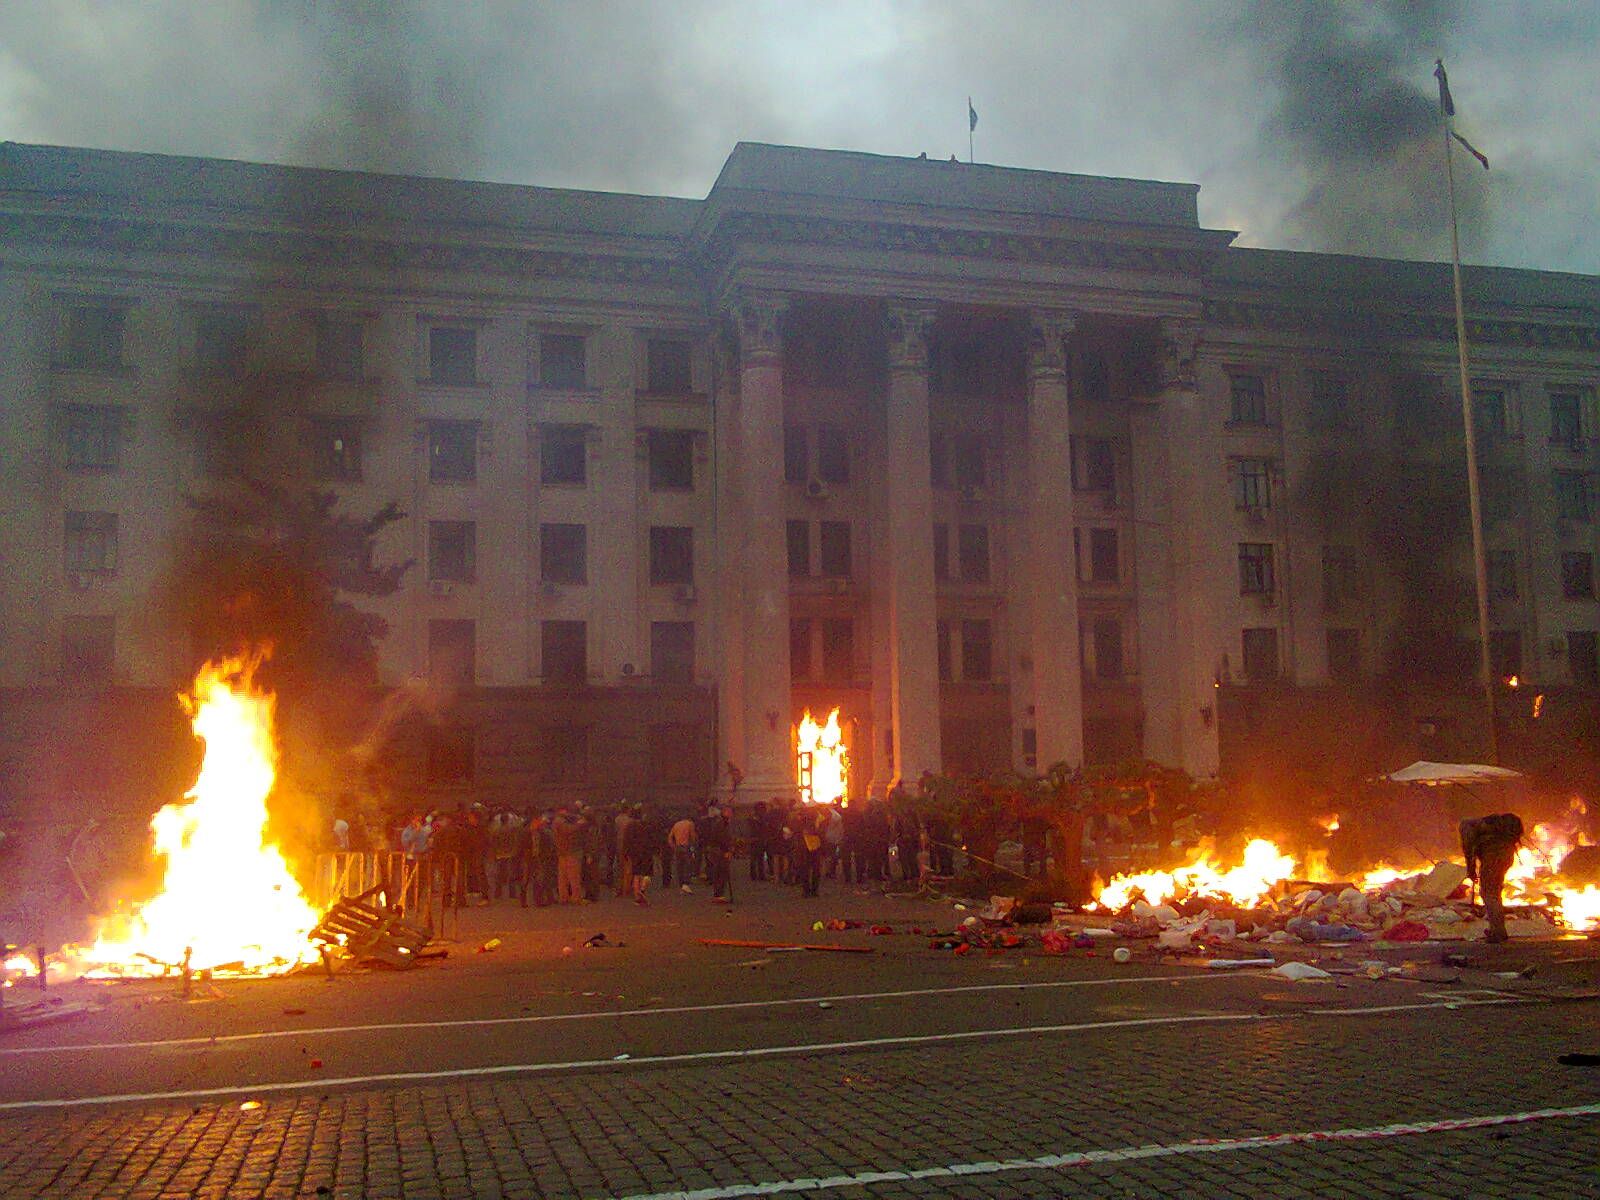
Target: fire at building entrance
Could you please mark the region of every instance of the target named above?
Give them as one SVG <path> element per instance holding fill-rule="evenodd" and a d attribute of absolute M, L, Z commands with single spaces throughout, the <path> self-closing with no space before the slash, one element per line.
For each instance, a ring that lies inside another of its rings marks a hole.
<path fill-rule="evenodd" d="M 850 758 L 839 719 L 840 711 L 836 706 L 829 714 L 825 723 L 818 725 L 808 708 L 796 729 L 797 782 L 802 802 L 809 804 L 848 803 Z"/>

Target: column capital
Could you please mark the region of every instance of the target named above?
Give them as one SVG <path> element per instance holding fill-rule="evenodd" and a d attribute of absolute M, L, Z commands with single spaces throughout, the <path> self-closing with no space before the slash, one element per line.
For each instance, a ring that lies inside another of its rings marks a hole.
<path fill-rule="evenodd" d="M 1191 389 L 1196 386 L 1195 363 L 1199 333 L 1198 322 L 1181 318 L 1164 318 L 1159 323 L 1158 383 L 1162 389 Z"/>
<path fill-rule="evenodd" d="M 732 294 L 727 304 L 738 334 L 740 357 L 745 362 L 762 357 L 775 357 L 782 352 L 781 318 L 788 308 L 788 296 L 780 292 L 752 289 L 743 289 Z"/>
<path fill-rule="evenodd" d="M 890 300 L 885 309 L 885 326 L 889 364 L 892 369 L 913 370 L 927 370 L 929 355 L 929 336 L 937 316 L 937 305 L 929 302 L 902 300 Z"/>
<path fill-rule="evenodd" d="M 1076 328 L 1076 316 L 1067 310 L 1044 308 L 1034 308 L 1029 311 L 1028 352 L 1028 365 L 1030 374 L 1064 375 L 1066 368 L 1065 340 Z"/>

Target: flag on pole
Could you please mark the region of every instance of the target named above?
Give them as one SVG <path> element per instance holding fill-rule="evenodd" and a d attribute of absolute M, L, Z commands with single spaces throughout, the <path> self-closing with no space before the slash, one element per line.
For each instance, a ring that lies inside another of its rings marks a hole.
<path fill-rule="evenodd" d="M 970 95 L 968 99 L 969 115 L 969 132 L 975 131 L 978 123 L 978 115 L 973 105 Z"/>
<path fill-rule="evenodd" d="M 1455 109 L 1448 83 L 1447 75 L 1441 59 L 1437 59 L 1434 75 L 1438 82 L 1440 98 L 1440 104 L 1442 112 L 1445 116 L 1451 117 L 1455 116 Z"/>
<path fill-rule="evenodd" d="M 1448 83 L 1447 74 L 1441 60 L 1436 60 L 1436 68 L 1434 73 L 1439 85 L 1441 111 L 1446 120 L 1450 136 L 1464 147 L 1482 166 L 1486 170 L 1491 169 L 1488 158 L 1449 124 L 1449 119 L 1455 116 L 1455 107 Z"/>

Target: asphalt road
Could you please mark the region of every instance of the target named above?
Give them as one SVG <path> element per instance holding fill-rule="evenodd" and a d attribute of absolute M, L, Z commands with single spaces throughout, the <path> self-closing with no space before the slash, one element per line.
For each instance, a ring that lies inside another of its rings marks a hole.
<path fill-rule="evenodd" d="M 1093 1172 L 1097 1194 L 1214 1194 L 1235 1167 L 1249 1177 L 1250 1194 L 1374 1194 L 1396 1179 L 1395 1162 L 1436 1150 L 1476 1181 L 1472 1194 L 1600 1195 L 1591 1149 L 1600 1126 L 1600 1070 L 1558 1066 L 1557 1053 L 1600 1049 L 1596 1005 L 1575 999 L 1596 980 L 1593 942 L 1506 947 L 1455 981 L 1345 978 L 1312 985 L 1196 968 L 1150 955 L 1116 966 L 1103 951 L 1048 958 L 1030 950 L 958 957 L 910 934 L 812 933 L 810 920 L 837 914 L 929 929 L 961 918 L 948 904 L 836 892 L 813 902 L 755 884 L 730 911 L 672 892 L 647 909 L 611 901 L 578 910 L 483 909 L 469 913 L 451 957 L 410 972 L 223 982 L 181 998 L 174 984 L 74 985 L 66 995 L 94 997 L 98 1012 L 0 1038 L 0 1195 L 585 1195 L 751 1195 L 750 1187 L 858 1195 L 1062 1195 L 1065 1172 Z M 796 953 L 698 945 L 700 936 L 870 946 L 873 954 Z M 1437 950 L 1389 952 L 1437 967 Z M 582 941 L 601 930 L 615 946 L 586 950 Z M 1499 976 L 1528 963 L 1538 968 L 1530 981 Z M 1427 1128 L 1374 1133 L 1402 1121 Z M 921 1178 L 866 1178 L 911 1169 Z"/>

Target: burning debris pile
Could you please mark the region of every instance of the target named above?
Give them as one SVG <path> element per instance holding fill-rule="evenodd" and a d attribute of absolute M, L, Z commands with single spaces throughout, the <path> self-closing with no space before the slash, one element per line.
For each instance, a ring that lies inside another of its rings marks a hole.
<path fill-rule="evenodd" d="M 37 957 L 19 954 L 3 962 L 5 984 L 44 969 L 47 981 L 142 978 L 212 976 L 273 976 L 319 963 L 332 974 L 334 958 L 414 966 L 431 935 L 406 923 L 384 884 L 337 903 L 326 914 L 306 896 L 281 848 L 270 840 L 268 802 L 277 781 L 278 750 L 274 737 L 274 697 L 253 682 L 260 657 L 240 657 L 205 665 L 183 702 L 204 752 L 197 779 L 182 801 L 163 806 L 150 823 L 150 851 L 160 872 L 157 887 L 141 901 L 119 901 L 112 912 L 97 919 L 91 941 L 62 947 L 41 964 Z"/>
<path fill-rule="evenodd" d="M 1462 940 L 1483 937 L 1485 923 L 1476 914 L 1466 868 L 1448 861 L 1402 869 L 1383 864 L 1342 879 L 1328 871 L 1320 854 L 1302 863 L 1265 838 L 1248 843 L 1237 866 L 1225 867 L 1207 846 L 1186 867 L 1118 875 L 1098 891 L 1090 910 L 1109 919 L 1110 930 L 1124 937 L 1157 937 L 1165 948 L 1179 949 L 1221 941 L 1307 942 Z M 1505 885 L 1510 930 L 1514 936 L 1554 935 L 1563 931 L 1600 931 L 1600 885 L 1579 885 L 1563 871 L 1572 853 L 1587 844 L 1583 836 L 1553 824 L 1536 824 L 1518 851 Z"/>
<path fill-rule="evenodd" d="M 304 894 L 280 848 L 268 841 L 268 799 L 276 781 L 277 755 L 273 732 L 274 699 L 253 684 L 256 659 L 237 658 L 204 666 L 183 701 L 205 752 L 196 782 L 182 800 L 162 807 L 151 822 L 151 849 L 160 869 L 159 887 L 144 900 L 119 903 L 116 911 L 98 920 L 92 941 L 64 947 L 48 962 L 51 979 L 160 977 L 176 971 L 263 975 L 282 973 L 319 959 L 310 936 L 321 915 Z M 5 963 L 7 972 L 28 972 L 35 965 L 22 957 Z"/>

